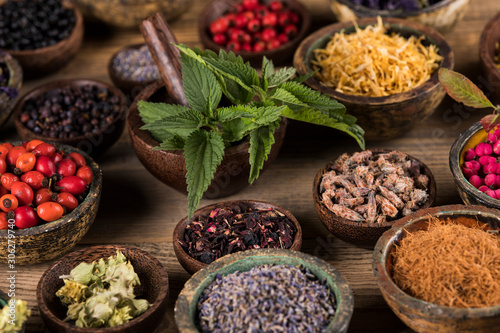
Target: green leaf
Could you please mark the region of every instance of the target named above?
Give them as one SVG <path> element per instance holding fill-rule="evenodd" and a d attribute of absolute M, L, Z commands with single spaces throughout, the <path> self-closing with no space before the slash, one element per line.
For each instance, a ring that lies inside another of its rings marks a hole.
<path fill-rule="evenodd" d="M 286 106 L 269 106 L 267 107 L 261 107 L 254 109 L 255 115 L 256 115 L 254 119 L 255 122 L 260 125 L 268 125 L 279 120 L 282 113 L 286 108 Z"/>
<path fill-rule="evenodd" d="M 260 126 L 249 118 L 237 118 L 226 122 L 222 124 L 222 137 L 225 142 L 235 142 L 241 140 L 252 131 Z"/>
<path fill-rule="evenodd" d="M 157 103 L 142 101 L 138 101 L 138 110 L 140 115 L 142 119 L 145 124 L 151 123 L 155 121 L 165 117 L 174 116 L 180 113 L 184 112 L 190 108 L 181 105 L 162 103 Z"/>
<path fill-rule="evenodd" d="M 159 147 L 156 147 L 152 149 L 171 150 L 182 150 L 184 147 L 185 143 L 185 139 L 181 137 L 178 135 L 173 135 L 171 139 L 166 140 L 161 143 Z"/>
<path fill-rule="evenodd" d="M 314 71 L 312 71 L 304 75 L 300 76 L 296 76 L 293 80 L 294 82 L 301 83 L 305 81 L 311 77 L 313 77 L 316 72 L 320 70 L 318 69 Z"/>
<path fill-rule="evenodd" d="M 259 176 L 260 171 L 268 157 L 269 153 L 270 153 L 272 144 L 275 142 L 274 136 L 274 132 L 279 125 L 280 121 L 276 121 L 266 126 L 262 126 L 251 132 L 250 137 L 250 144 L 249 153 L 250 157 L 249 161 L 251 168 L 249 178 L 249 183 L 252 184 Z"/>
<path fill-rule="evenodd" d="M 227 122 L 237 118 L 252 118 L 256 115 L 252 112 L 253 110 L 251 108 L 245 105 L 233 105 L 235 106 L 225 107 L 219 108 L 214 111 L 215 120 L 221 123 Z"/>
<path fill-rule="evenodd" d="M 282 88 L 276 88 L 274 92 L 271 97 L 271 99 L 279 101 L 280 103 L 284 103 L 289 106 L 294 105 L 301 107 L 303 107 L 307 106 L 307 104 L 302 102 L 290 92 Z"/>
<path fill-rule="evenodd" d="M 287 81 L 292 77 L 294 76 L 296 72 L 295 68 L 291 67 L 284 67 L 280 69 L 275 73 L 268 78 L 269 86 L 269 88 L 275 87 Z"/>
<path fill-rule="evenodd" d="M 224 153 L 224 143 L 219 133 L 215 132 L 210 132 L 200 129 L 191 134 L 186 140 L 184 151 L 187 172 L 186 177 L 188 196 L 188 217 L 190 218 L 198 206 L 203 194 L 207 189 L 214 177 L 217 166 L 221 163 Z"/>
<path fill-rule="evenodd" d="M 144 125 L 141 129 L 144 129 L 152 131 L 164 131 L 173 135 L 177 134 L 178 135 L 185 138 L 191 134 L 194 131 L 203 125 L 205 119 L 201 113 L 194 110 L 189 109 L 184 112 L 172 117 L 163 118 L 152 123 Z M 167 140 L 171 138 L 170 136 Z"/>
<path fill-rule="evenodd" d="M 476 108 L 485 108 L 490 107 L 494 108 L 494 106 L 487 98 L 484 94 L 475 84 L 462 74 L 441 67 L 438 72 L 439 80 L 441 84 L 450 97 L 454 99 L 455 101 L 463 103 L 464 105 Z"/>
<path fill-rule="evenodd" d="M 211 115 L 212 110 L 216 108 L 220 101 L 222 94 L 221 88 L 218 83 L 216 78 L 213 73 L 200 62 L 188 56 L 184 53 L 181 53 L 183 84 L 184 91 L 188 102 L 191 108 L 206 115 Z"/>

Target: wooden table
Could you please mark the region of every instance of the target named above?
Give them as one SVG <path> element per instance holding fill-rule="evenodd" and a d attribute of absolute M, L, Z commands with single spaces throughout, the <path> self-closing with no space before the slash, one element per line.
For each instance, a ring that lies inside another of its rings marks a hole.
<path fill-rule="evenodd" d="M 329 161 L 336 159 L 341 153 L 359 150 L 354 140 L 340 135 L 333 130 L 311 129 L 300 126 L 290 126 L 282 149 L 277 159 L 253 185 L 226 199 L 257 199 L 273 202 L 290 210 L 301 223 L 304 233 L 303 251 L 326 260 L 339 270 L 351 286 L 355 299 L 355 308 L 349 332 L 411 332 L 389 309 L 379 291 L 371 269 L 372 252 L 341 241 L 330 235 L 318 219 L 313 205 L 312 184 L 315 173 Z M 119 141 L 103 156 L 98 160 L 104 175 L 103 193 L 97 217 L 91 229 L 76 248 L 97 244 L 129 244 L 147 251 L 157 257 L 167 269 L 170 281 L 169 309 L 157 332 L 177 332 L 173 309 L 178 294 L 190 276 L 178 263 L 172 249 L 172 232 L 177 222 L 187 214 L 187 197 L 168 187 L 153 177 L 140 163 L 130 145 L 126 130 Z M 368 142 L 367 148 L 379 147 L 399 150 L 417 157 L 429 166 L 436 178 L 438 192 L 437 205 L 461 203 L 448 166 L 449 149 L 459 133 L 481 118 L 487 111 L 472 111 L 458 107 L 448 97 L 430 118 L 403 137 L 385 142 Z M 88 78 L 110 81 L 107 72 L 107 63 L 112 54 L 124 45 L 144 42 L 138 30 L 116 30 L 95 31 L 88 27 L 81 51 L 69 65 L 52 75 L 24 83 L 22 94 L 43 83 L 63 78 Z M 478 54 L 480 33 L 488 20 L 500 9 L 499 0 L 471 0 L 471 4 L 463 20 L 446 37 L 455 53 L 456 64 L 455 69 L 477 82 L 481 82 Z M 36 303 L 35 293 L 40 276 L 53 261 L 29 266 L 17 266 L 16 296 L 28 301 L 32 314 L 27 323 L 27 332 L 45 332 Z M 196 22 L 199 13 L 207 1 L 197 0 L 190 11 L 170 24 L 180 43 L 192 46 L 199 45 Z M 302 1 L 311 11 L 317 28 L 335 22 L 327 0 Z M 12 120 L 1 131 L 0 140 L 16 139 L 17 135 Z M 0 289 L 7 290 L 7 281 L 1 272 Z M 215 200 L 202 200 L 200 207 L 215 202 Z M 8 268 L 3 264 L 0 268 L 5 273 Z"/>

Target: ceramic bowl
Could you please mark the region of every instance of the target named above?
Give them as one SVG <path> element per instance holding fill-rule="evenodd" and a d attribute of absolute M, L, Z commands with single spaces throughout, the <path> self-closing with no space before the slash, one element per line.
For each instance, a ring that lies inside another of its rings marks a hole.
<path fill-rule="evenodd" d="M 382 234 L 393 226 L 398 220 L 387 221 L 383 223 L 356 222 L 339 216 L 329 210 L 321 200 L 320 186 L 323 175 L 327 172 L 331 170 L 336 161 L 328 163 L 316 174 L 313 185 L 313 198 L 316 211 L 320 220 L 327 229 L 336 237 L 344 241 L 357 245 L 357 246 L 370 249 L 374 247 L 377 241 Z M 436 184 L 435 179 L 430 169 L 423 162 L 410 155 L 406 154 L 411 161 L 416 161 L 420 168 L 420 172 L 429 178 L 428 191 L 428 199 L 422 206 L 420 210 L 434 205 L 436 198 Z M 392 151 L 385 149 L 372 149 L 372 153 L 386 153 Z"/>
<path fill-rule="evenodd" d="M 460 134 L 450 149 L 449 162 L 450 169 L 458 192 L 463 202 L 470 205 L 483 205 L 492 208 L 500 209 L 500 200 L 492 198 L 471 185 L 464 175 L 461 169 L 461 165 L 463 164 L 465 154 L 468 149 L 473 148 L 480 142 L 484 142 L 487 138 L 487 135 L 479 121 L 465 131 Z"/>
<path fill-rule="evenodd" d="M 84 236 L 88 232 L 96 217 L 102 190 L 102 171 L 92 158 L 82 151 L 66 145 L 56 145 L 66 153 L 77 152 L 83 155 L 86 159 L 87 165 L 91 167 L 93 174 L 93 181 L 90 186 L 89 192 L 86 197 L 75 210 L 57 220 L 30 228 L 25 229 L 9 230 L 0 230 L 0 262 L 7 263 L 9 258 L 9 235 L 15 234 L 15 264 L 22 265 L 32 264 L 56 258 L 67 252 L 75 246 Z M 20 142 L 13 142 L 14 146 L 20 144 Z"/>
<path fill-rule="evenodd" d="M 445 96 L 445 92 L 439 83 L 437 69 L 428 81 L 409 91 L 382 97 L 370 97 L 340 93 L 331 88 L 322 85 L 319 80 L 313 77 L 308 78 L 304 83 L 312 88 L 330 96 L 346 106 L 349 113 L 357 118 L 357 122 L 365 131 L 365 137 L 366 141 L 385 140 L 404 135 L 416 125 L 430 116 Z M 384 24 L 389 26 L 389 32 L 395 32 L 406 38 L 412 35 L 425 37 L 423 45 L 434 44 L 439 48 L 439 52 L 443 59 L 439 67 L 452 69 L 454 64 L 454 57 L 451 48 L 441 35 L 436 31 L 419 23 L 393 18 L 384 18 Z M 299 75 L 305 75 L 312 71 L 313 50 L 325 47 L 335 33 L 344 30 L 346 34 L 354 32 L 354 27 L 352 22 L 333 24 L 318 30 L 302 41 L 294 55 L 294 65 Z M 376 18 L 365 18 L 358 21 L 359 28 L 378 23 Z"/>
<path fill-rule="evenodd" d="M 324 332 L 331 332 L 342 333 L 347 331 L 353 311 L 354 303 L 352 291 L 347 283 L 338 271 L 328 263 L 314 256 L 300 252 L 280 249 L 261 249 L 240 252 L 225 256 L 215 261 L 194 275 L 187 281 L 176 302 L 175 309 L 175 318 L 178 329 L 182 333 L 200 332 L 195 324 L 197 313 L 196 307 L 199 298 L 204 289 L 214 280 L 217 274 L 224 276 L 237 271 L 247 271 L 254 267 L 266 264 L 271 265 L 276 264 L 297 266 L 301 265 L 307 268 L 320 279 L 326 279 L 326 284 L 334 294 L 337 302 L 336 314 Z"/>
<path fill-rule="evenodd" d="M 187 187 L 185 179 L 186 169 L 183 151 L 177 150 L 167 151 L 152 149 L 160 144 L 147 131 L 139 129 L 144 125 L 138 113 L 137 102 L 143 100 L 154 102 L 171 102 L 167 94 L 164 84 L 159 81 L 143 89 L 131 105 L 127 121 L 132 146 L 139 159 L 149 172 L 162 182 L 183 193 L 187 193 Z M 250 168 L 248 151 L 250 142 L 246 141 L 238 145 L 226 149 L 223 160 L 216 170 L 215 177 L 211 184 L 205 193 L 203 197 L 211 199 L 227 196 L 235 193 L 247 186 Z M 275 140 L 268 158 L 264 163 L 261 173 L 273 162 L 282 146 L 286 130 L 287 120 L 283 118 L 280 126 L 275 132 Z"/>
<path fill-rule="evenodd" d="M 206 206 L 195 211 L 191 220 L 186 217 L 184 218 L 177 224 L 173 234 L 173 243 L 174 251 L 178 260 L 185 270 L 191 274 L 195 273 L 201 269 L 206 267 L 207 264 L 197 260 L 187 254 L 179 243 L 179 241 L 184 239 L 185 228 L 188 226 L 191 221 L 201 215 L 208 215 L 213 210 L 218 208 L 233 207 L 238 207 L 243 211 L 249 208 L 260 209 L 274 209 L 285 215 L 294 225 L 297 231 L 296 232 L 294 240 L 289 250 L 300 251 L 302 243 L 302 230 L 300 225 L 296 218 L 287 210 L 274 204 L 266 202 L 253 200 L 239 200 L 237 201 L 221 202 Z"/>
<path fill-rule="evenodd" d="M 301 18 L 301 24 L 297 34 L 293 39 L 275 49 L 259 52 L 235 51 L 236 54 L 242 57 L 245 61 L 249 61 L 254 67 L 261 67 L 263 55 L 272 60 L 275 65 L 283 65 L 290 61 L 294 52 L 301 40 L 303 40 L 309 30 L 311 23 L 311 16 L 307 9 L 300 1 L 294 0 L 280 0 L 289 8 L 296 12 Z M 228 11 L 234 5 L 242 2 L 239 0 L 215 0 L 205 7 L 199 17 L 198 24 L 198 32 L 202 43 L 205 48 L 212 50 L 218 53 L 223 47 L 214 42 L 209 31 L 209 25 Z M 263 0 L 262 3 L 269 4 L 273 0 Z"/>
<path fill-rule="evenodd" d="M 77 8 L 67 1 L 63 1 L 63 6 L 74 10 L 76 18 L 76 22 L 71 34 L 67 37 L 56 44 L 47 47 L 31 50 L 21 50 L 17 51 L 11 50 L 5 50 L 18 60 L 23 69 L 25 77 L 36 77 L 53 72 L 65 66 L 78 52 L 81 46 L 83 40 L 84 30 L 83 18 L 81 12 Z"/>
<path fill-rule="evenodd" d="M 76 147 L 94 157 L 96 157 L 100 155 L 114 144 L 121 136 L 124 128 L 128 107 L 127 98 L 119 89 L 109 84 L 100 81 L 84 79 L 69 79 L 58 81 L 50 82 L 37 87 L 26 94 L 18 101 L 14 111 L 14 122 L 18 133 L 22 140 L 27 141 L 34 139 L 38 139 L 44 141 L 51 141 L 60 144 L 70 145 Z M 80 87 L 86 85 L 90 85 L 108 89 L 112 96 L 118 96 L 120 100 L 120 110 L 111 123 L 105 127 L 98 133 L 88 133 L 72 138 L 57 138 L 45 136 L 35 133 L 23 124 L 20 120 L 20 116 L 28 99 L 37 97 L 55 89 L 69 87 Z"/>
<path fill-rule="evenodd" d="M 137 28 L 142 20 L 149 16 L 158 12 L 162 13 L 166 19 L 171 20 L 178 18 L 182 14 L 190 9 L 195 0 L 108 0 L 104 1 L 100 0 L 70 0 L 75 6 L 82 10 L 85 17 L 103 22 L 111 26 L 118 28 Z"/>
<path fill-rule="evenodd" d="M 406 12 L 402 11 L 377 10 L 355 4 L 352 0 L 330 0 L 330 5 L 333 12 L 340 22 L 349 22 L 366 17 L 375 17 L 380 16 L 385 19 L 387 17 L 394 17 L 404 19 L 421 23 L 433 28 L 443 34 L 452 31 L 455 26 L 463 17 L 467 10 L 470 0 L 442 0 L 428 7 L 415 11 Z"/>
<path fill-rule="evenodd" d="M 117 71 L 113 65 L 115 58 L 121 53 L 133 49 L 138 49 L 144 45 L 146 45 L 144 43 L 138 44 L 128 45 L 120 49 L 114 53 L 110 60 L 108 64 L 108 72 L 109 76 L 116 87 L 120 88 L 123 92 L 133 100 L 140 92 L 144 88 L 157 80 L 154 79 L 141 81 L 126 78 L 121 75 Z"/>
<path fill-rule="evenodd" d="M 19 62 L 8 53 L 0 51 L 0 63 L 4 63 L 7 67 L 9 78 L 8 83 L 6 87 L 16 89 L 18 94 L 22 85 L 23 79 L 23 72 Z M 0 128 L 7 122 L 14 108 L 15 104 L 17 100 L 17 97 L 13 98 L 9 97 L 7 94 L 3 93 L 0 96 Z"/>
<path fill-rule="evenodd" d="M 500 50 L 497 46 L 500 42 L 500 12 L 499 12 L 491 18 L 482 31 L 479 44 L 479 53 L 482 72 L 490 86 L 487 87 L 494 96 L 495 99 L 500 102 L 500 65 L 495 63 L 495 56 L 500 59 Z"/>
<path fill-rule="evenodd" d="M 99 333 L 98 332 L 120 333 L 124 332 L 131 333 L 153 332 L 160 324 L 167 310 L 169 287 L 168 275 L 164 267 L 157 259 L 147 252 L 133 247 L 121 245 L 100 245 L 86 248 L 67 254 L 48 268 L 43 274 L 38 283 L 36 297 L 41 316 L 47 328 L 52 332 Z M 115 255 L 117 250 L 121 251 L 130 262 L 139 277 L 141 285 L 135 287 L 134 292 L 137 298 L 146 299 L 151 305 L 147 311 L 125 324 L 109 328 L 82 328 L 64 320 L 67 309 L 54 294 L 65 284 L 59 276 L 69 274 L 72 269 L 82 262 L 90 263 L 95 260 Z"/>
<path fill-rule="evenodd" d="M 450 218 L 456 223 L 461 223 L 467 225 L 467 221 L 474 223 L 489 224 L 488 229 L 500 229 L 500 218 L 497 210 L 479 206 L 450 205 L 425 209 L 402 219 L 389 230 L 383 234 L 377 243 L 373 253 L 373 270 L 379 287 L 385 300 L 393 311 L 404 323 L 417 332 L 473 332 L 477 333 L 490 332 L 495 332 L 500 322 L 500 305 L 482 308 L 457 308 L 437 305 L 414 298 L 401 290 L 392 279 L 393 265 L 392 255 L 395 248 L 406 234 L 405 230 L 410 231 L 427 230 L 429 217 L 435 217 L 443 219 Z"/>

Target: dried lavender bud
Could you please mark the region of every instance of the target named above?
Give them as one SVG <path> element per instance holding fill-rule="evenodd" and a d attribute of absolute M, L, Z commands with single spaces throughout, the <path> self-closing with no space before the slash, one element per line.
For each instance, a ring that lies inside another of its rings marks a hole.
<path fill-rule="evenodd" d="M 124 79 L 141 82 L 156 80 L 160 79 L 160 75 L 154 60 L 149 50 L 146 45 L 142 45 L 139 49 L 132 48 L 120 51 L 113 60 L 112 65 L 117 74 Z"/>
<path fill-rule="evenodd" d="M 198 312 L 198 323 L 202 332 L 274 332 L 277 326 L 280 332 L 323 332 L 335 315 L 336 307 L 335 297 L 328 287 L 306 268 L 287 265 L 262 265 L 245 272 L 234 272 L 223 277 L 219 275 L 203 292 L 199 299 L 197 306 Z"/>

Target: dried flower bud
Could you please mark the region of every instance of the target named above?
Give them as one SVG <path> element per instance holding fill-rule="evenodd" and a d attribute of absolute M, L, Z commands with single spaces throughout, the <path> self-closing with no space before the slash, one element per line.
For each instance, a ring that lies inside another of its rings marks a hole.
<path fill-rule="evenodd" d="M 485 185 L 481 185 L 479 188 L 480 191 L 484 193 L 485 192 L 491 189 Z"/>
<path fill-rule="evenodd" d="M 497 175 L 491 173 L 487 175 L 486 176 L 484 179 L 484 184 L 489 187 L 492 188 L 492 186 L 494 186 L 496 182 Z"/>
<path fill-rule="evenodd" d="M 480 157 L 480 156 L 487 155 L 491 155 L 493 151 L 491 144 L 483 142 L 482 142 L 478 144 L 475 149 L 476 155 Z"/>
<path fill-rule="evenodd" d="M 474 187 L 478 188 L 482 185 L 482 181 L 480 177 L 477 175 L 472 175 L 469 180 L 469 181 Z"/>
<path fill-rule="evenodd" d="M 476 175 L 477 173 L 477 171 L 472 170 L 466 167 L 467 166 L 462 166 L 462 171 L 464 175 L 466 178 L 470 178 L 472 175 Z"/>
<path fill-rule="evenodd" d="M 498 155 L 500 155 L 500 140 L 497 140 L 494 144 L 493 142 L 493 146 L 492 148 L 494 153 Z"/>
<path fill-rule="evenodd" d="M 492 144 L 497 141 L 498 137 L 494 133 L 490 133 L 489 135 L 488 133 L 487 139 L 487 143 L 491 143 Z"/>
<path fill-rule="evenodd" d="M 465 155 L 465 160 L 467 161 L 474 160 L 476 157 L 476 153 L 474 149 L 470 148 L 471 149 L 468 149 Z"/>
<path fill-rule="evenodd" d="M 464 166 L 469 169 L 475 171 L 476 173 L 481 169 L 481 165 L 478 161 L 472 160 L 473 161 L 468 161 L 464 163 Z"/>
<path fill-rule="evenodd" d="M 496 193 L 495 191 L 490 189 L 490 190 L 485 191 L 485 195 L 486 194 L 491 197 L 495 199 L 497 199 Z"/>
<path fill-rule="evenodd" d="M 483 166 L 487 165 L 493 162 L 495 162 L 495 157 L 486 155 L 482 155 L 478 160 L 479 164 L 480 162 L 481 166 Z"/>
<path fill-rule="evenodd" d="M 498 166 L 496 162 L 492 162 L 494 163 L 490 163 L 484 166 L 483 165 L 483 169 L 484 174 L 496 173 Z"/>

